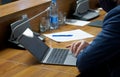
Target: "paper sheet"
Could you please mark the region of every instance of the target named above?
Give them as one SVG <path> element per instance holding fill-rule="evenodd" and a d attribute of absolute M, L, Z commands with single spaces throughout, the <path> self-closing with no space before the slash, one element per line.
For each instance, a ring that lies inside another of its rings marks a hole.
<path fill-rule="evenodd" d="M 48 34 L 42 34 L 49 38 L 57 42 L 65 42 L 69 41 L 82 39 L 94 37 L 94 36 L 86 32 L 79 29 L 75 30 L 68 31 L 60 32 Z M 63 36 L 53 37 L 53 35 L 73 35 L 71 36 Z"/>
<path fill-rule="evenodd" d="M 72 19 L 67 19 L 65 23 L 68 24 L 78 26 L 84 26 L 90 23 L 89 21 L 78 20 Z"/>

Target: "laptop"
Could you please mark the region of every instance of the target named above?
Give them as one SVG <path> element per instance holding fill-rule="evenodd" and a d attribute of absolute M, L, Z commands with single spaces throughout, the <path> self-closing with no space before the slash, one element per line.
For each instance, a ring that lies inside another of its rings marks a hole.
<path fill-rule="evenodd" d="M 19 22 L 16 26 L 13 27 L 13 25 L 11 26 L 12 28 L 11 27 L 12 31 L 12 35 L 13 36 L 12 39 L 13 37 L 13 40 L 15 36 L 15 38 L 15 40 L 20 44 L 32 54 L 40 63 L 49 64 L 65 65 L 69 65 L 74 66 L 76 65 L 76 57 L 74 56 L 73 55 L 69 50 L 69 49 L 52 48 L 51 48 L 44 43 L 38 36 L 39 35 L 37 35 L 31 30 L 30 25 L 31 24 L 27 24 L 28 22 L 27 23 L 20 25 L 19 26 Z M 17 27 L 18 26 L 20 27 Z"/>
<path fill-rule="evenodd" d="M 30 28 L 27 28 L 19 38 L 18 40 L 20 44 L 24 46 L 28 51 L 29 49 L 29 51 L 40 63 L 51 64 L 67 65 L 71 65 L 75 66 L 76 64 L 76 57 L 74 56 L 73 55 L 69 50 L 69 49 L 52 48 L 51 48 L 44 43 L 44 42 L 34 35 L 34 34 L 31 30 Z"/>

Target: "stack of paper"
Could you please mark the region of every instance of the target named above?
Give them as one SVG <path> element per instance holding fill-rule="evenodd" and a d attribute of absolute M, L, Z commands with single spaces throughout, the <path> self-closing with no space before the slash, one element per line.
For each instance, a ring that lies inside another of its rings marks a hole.
<path fill-rule="evenodd" d="M 44 34 L 45 36 L 55 41 L 60 42 L 65 42 L 69 41 L 82 39 L 94 37 L 94 36 L 86 32 L 79 29 L 75 30 L 68 31 L 60 32 L 48 34 Z"/>
<path fill-rule="evenodd" d="M 80 26 L 84 26 L 90 23 L 89 21 L 78 20 L 74 19 L 67 19 L 65 23 L 71 25 Z"/>

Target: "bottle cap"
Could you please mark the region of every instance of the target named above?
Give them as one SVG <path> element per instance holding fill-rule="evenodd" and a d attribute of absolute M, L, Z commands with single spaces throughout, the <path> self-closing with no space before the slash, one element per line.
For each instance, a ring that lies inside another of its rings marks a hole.
<path fill-rule="evenodd" d="M 56 0 L 52 0 L 53 3 L 56 3 Z"/>

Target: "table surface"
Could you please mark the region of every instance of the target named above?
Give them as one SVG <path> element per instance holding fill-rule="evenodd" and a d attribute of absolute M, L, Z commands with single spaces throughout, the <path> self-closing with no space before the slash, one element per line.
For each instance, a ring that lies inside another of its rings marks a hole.
<path fill-rule="evenodd" d="M 76 77 L 79 73 L 79 72 L 75 66 L 66 66 L 54 65 L 50 65 L 42 64 L 37 61 L 34 56 L 29 53 L 28 50 L 17 49 L 17 48 L 12 47 L 8 47 L 0 51 L 0 77 Z M 59 27 L 60 28 L 53 31 L 52 32 L 66 31 L 71 30 L 80 29 L 89 33 L 95 36 L 101 31 L 101 28 L 88 26 L 88 25 L 80 27 L 82 26 L 79 26 L 67 25 L 63 25 Z M 59 41 L 59 43 L 49 39 L 50 38 L 45 38 L 45 42 L 46 44 L 55 48 L 65 48 L 65 47 L 73 42 L 77 41 L 79 40 L 72 41 L 61 43 Z M 99 20 L 103 20 L 104 18 L 105 13 L 104 11 L 100 11 L 100 16 L 97 18 L 93 20 L 90 21 Z M 93 40 L 95 37 L 91 38 L 83 39 L 89 42 Z M 46 32 L 47 33 L 50 31 Z"/>

